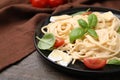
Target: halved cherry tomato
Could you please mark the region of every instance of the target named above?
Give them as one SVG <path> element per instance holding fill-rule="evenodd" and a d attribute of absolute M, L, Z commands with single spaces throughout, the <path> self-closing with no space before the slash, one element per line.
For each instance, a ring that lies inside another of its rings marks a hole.
<path fill-rule="evenodd" d="M 91 69 L 98 69 L 103 68 L 106 64 L 106 60 L 105 59 L 95 58 L 85 58 L 84 57 L 83 62 L 85 65 L 87 67 Z"/>
<path fill-rule="evenodd" d="M 55 48 L 62 46 L 65 42 L 64 39 L 60 38 L 56 38 L 56 41 L 54 45 Z"/>
<path fill-rule="evenodd" d="M 44 8 L 48 6 L 48 0 L 31 0 L 32 6 L 35 7 L 40 8 Z"/>
<path fill-rule="evenodd" d="M 64 4 L 64 0 L 49 0 L 49 3 L 50 7 L 56 7 L 60 5 Z"/>

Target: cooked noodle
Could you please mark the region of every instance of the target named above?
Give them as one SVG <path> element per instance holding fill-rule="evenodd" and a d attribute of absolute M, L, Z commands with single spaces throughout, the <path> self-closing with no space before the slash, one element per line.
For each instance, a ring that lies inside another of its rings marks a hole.
<path fill-rule="evenodd" d="M 76 38 L 75 43 L 71 44 L 69 40 L 69 35 L 71 31 L 72 30 L 77 27 L 79 27 L 79 25 L 77 21 L 79 19 L 84 19 L 86 22 L 87 20 L 88 15 L 76 15 L 72 17 L 66 18 L 64 16 L 64 19 L 55 21 L 56 22 L 52 22 L 45 26 L 41 29 L 43 33 L 52 33 L 56 36 L 64 39 L 65 40 L 65 44 L 63 46 L 56 48 L 58 49 L 65 52 L 70 55 L 71 55 L 75 62 L 76 59 L 82 60 L 84 58 L 90 57 L 94 58 L 98 58 L 109 59 L 114 57 L 118 57 L 119 59 L 120 47 L 120 35 L 117 31 L 120 26 L 120 21 L 113 13 L 109 11 L 109 12 L 102 13 L 98 12 L 94 12 L 91 14 L 95 14 L 97 16 L 98 20 L 98 22 L 95 28 L 96 33 L 97 31 L 98 36 L 98 40 L 95 40 L 94 38 L 87 34 L 85 35 L 84 39 L 77 39 Z"/>

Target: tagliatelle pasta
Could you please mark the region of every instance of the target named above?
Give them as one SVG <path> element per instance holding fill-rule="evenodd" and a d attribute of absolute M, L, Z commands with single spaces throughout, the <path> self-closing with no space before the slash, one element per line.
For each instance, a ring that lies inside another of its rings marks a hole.
<path fill-rule="evenodd" d="M 95 40 L 94 38 L 87 34 L 85 34 L 84 39 L 76 39 L 74 43 L 70 43 L 69 39 L 69 35 L 72 29 L 73 30 L 75 28 L 80 27 L 78 23 L 78 19 L 82 19 L 86 21 L 87 22 L 88 15 L 77 15 L 73 16 L 69 15 L 65 18 L 65 15 L 63 19 L 62 18 L 50 23 L 49 24 L 45 26 L 41 29 L 43 33 L 52 33 L 57 37 L 63 38 L 65 40 L 65 44 L 64 45 L 57 48 L 59 50 L 65 52 L 70 55 L 71 55 L 74 60 L 78 59 L 82 61 L 84 57 L 85 58 L 89 58 L 87 57 L 96 58 L 110 59 L 115 57 L 120 58 L 120 34 L 116 31 L 119 29 L 120 25 L 120 21 L 118 17 L 113 14 L 113 13 L 109 11 L 110 12 L 99 13 L 101 12 L 92 12 L 92 14 L 95 14 L 97 16 L 98 20 L 98 22 L 95 28 L 95 30 L 98 36 L 98 40 Z M 61 16 L 63 16 L 62 14 Z M 57 17 L 56 15 L 55 17 Z"/>

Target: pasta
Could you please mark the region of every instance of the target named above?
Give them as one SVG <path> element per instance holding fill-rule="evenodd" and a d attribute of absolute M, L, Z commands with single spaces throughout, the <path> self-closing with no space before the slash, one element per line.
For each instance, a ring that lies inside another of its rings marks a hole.
<path fill-rule="evenodd" d="M 89 58 L 87 57 L 96 58 L 110 59 L 115 57 L 120 58 L 120 34 L 116 31 L 119 29 L 120 25 L 120 21 L 118 17 L 114 15 L 111 11 L 106 12 L 102 13 L 98 12 L 92 12 L 92 14 L 95 14 L 97 16 L 98 20 L 98 22 L 96 26 L 95 25 L 95 30 L 98 36 L 98 40 L 96 40 L 91 36 L 87 34 L 85 34 L 84 39 L 78 38 L 80 39 L 76 39 L 74 43 L 70 43 L 69 39 L 69 35 L 72 29 L 79 27 L 78 20 L 81 19 L 86 20 L 84 21 L 88 22 L 87 17 L 88 19 L 88 15 L 77 15 L 73 16 L 69 15 L 65 16 L 62 15 L 60 18 L 62 18 L 57 20 L 53 22 L 52 22 L 45 26 L 41 29 L 43 33 L 53 33 L 56 37 L 63 38 L 65 40 L 65 44 L 57 48 L 59 50 L 65 52 L 70 55 L 71 55 L 73 59 L 73 64 L 75 61 L 76 60 L 83 60 L 83 58 Z M 55 17 L 57 17 L 56 15 Z M 63 16 L 63 19 L 62 17 Z"/>

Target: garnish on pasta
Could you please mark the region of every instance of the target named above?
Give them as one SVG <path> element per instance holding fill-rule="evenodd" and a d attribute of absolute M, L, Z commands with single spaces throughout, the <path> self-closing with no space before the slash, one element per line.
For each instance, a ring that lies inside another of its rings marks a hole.
<path fill-rule="evenodd" d="M 116 64 L 120 65 L 120 19 L 116 16 L 110 11 L 102 13 L 100 12 L 89 12 L 89 10 L 86 14 L 82 12 L 83 13 L 78 14 L 78 13 L 73 16 L 74 15 L 67 15 L 67 14 L 56 16 L 52 16 L 50 19 L 51 22 L 49 24 L 42 27 L 41 30 L 44 34 L 48 34 L 49 33 L 54 35 L 55 39 L 57 38 L 61 38 L 64 40 L 64 44 L 61 45 L 55 48 L 55 46 L 54 48 L 55 42 L 51 42 L 54 43 L 52 50 L 53 51 L 49 54 L 55 54 L 57 55 L 53 58 L 58 60 L 54 61 L 59 64 L 64 66 L 68 66 L 68 65 L 71 61 L 74 66 L 75 61 L 78 60 L 84 63 L 84 59 L 91 58 L 92 60 L 96 59 L 100 59 L 96 61 L 105 60 L 107 61 L 103 61 L 105 65 L 106 64 L 112 64 L 110 65 Z M 69 57 L 69 60 L 65 60 L 65 55 L 61 57 L 58 53 L 53 53 L 57 51 L 63 54 L 67 54 L 66 56 Z M 52 58 L 51 55 L 50 58 Z M 94 68 L 97 69 L 99 68 Z M 102 67 L 104 67 L 103 65 Z M 94 69 L 93 67 L 92 69 Z M 50 47 L 51 49 L 51 46 Z M 48 57 L 49 59 L 49 56 Z M 55 58 L 56 57 L 58 58 Z M 61 61 L 63 62 L 60 62 Z"/>

